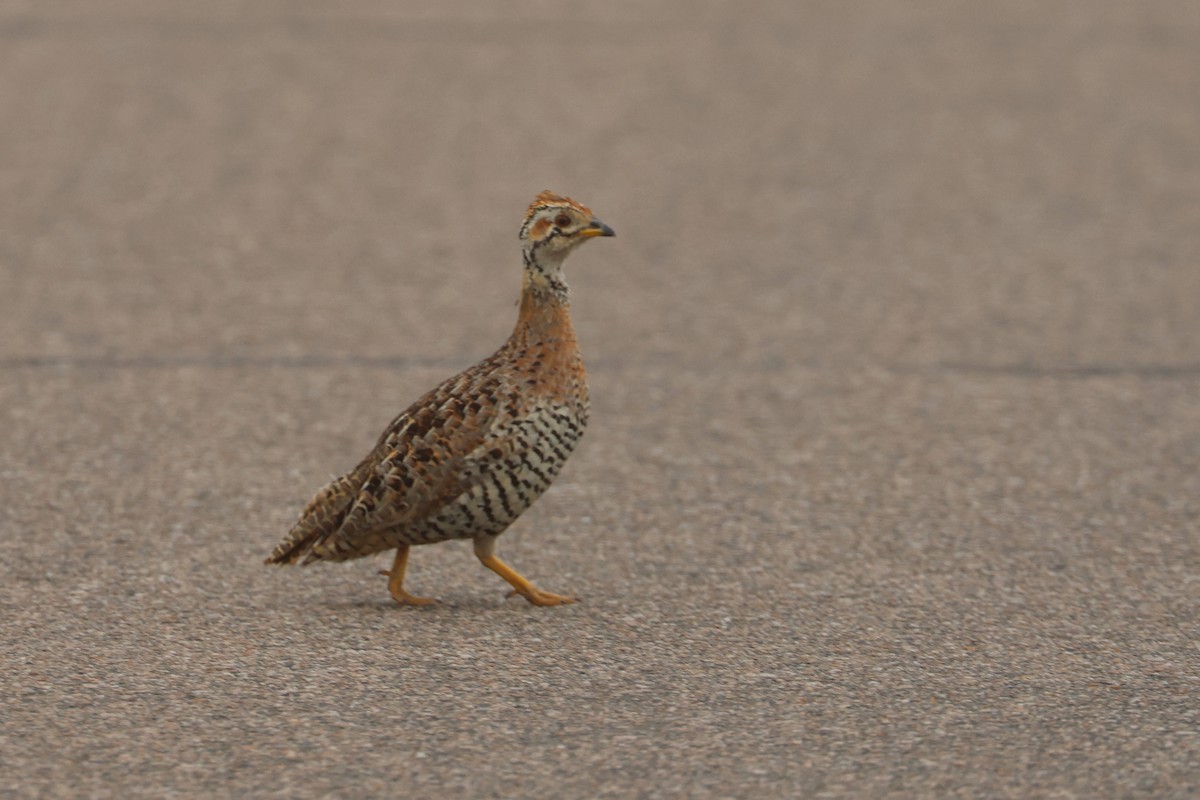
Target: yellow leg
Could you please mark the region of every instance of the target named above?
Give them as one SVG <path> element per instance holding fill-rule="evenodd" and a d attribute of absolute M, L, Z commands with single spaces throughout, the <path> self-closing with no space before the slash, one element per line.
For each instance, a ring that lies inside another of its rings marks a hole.
<path fill-rule="evenodd" d="M 402 543 L 397 549 L 393 565 L 390 571 L 380 569 L 379 574 L 389 577 L 388 588 L 393 599 L 399 604 L 419 606 L 433 604 L 439 602 L 434 598 L 414 596 L 403 589 L 403 582 L 405 575 L 410 545 Z"/>
<path fill-rule="evenodd" d="M 475 538 L 475 554 L 485 566 L 500 576 L 512 586 L 514 591 L 507 595 L 519 594 L 531 603 L 540 606 L 553 606 L 577 602 L 578 598 L 554 594 L 540 590 L 494 554 L 495 536 Z"/>

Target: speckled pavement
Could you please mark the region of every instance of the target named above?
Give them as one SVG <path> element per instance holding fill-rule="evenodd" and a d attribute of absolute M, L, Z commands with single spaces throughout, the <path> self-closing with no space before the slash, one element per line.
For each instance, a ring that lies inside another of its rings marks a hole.
<path fill-rule="evenodd" d="M 1194 2 L 828 3 L 490 3 L 114 2 L 0 4 L 0 797 L 812 797 L 1196 798 L 1200 790 L 1200 20 Z M 572 257 L 573 314 L 592 377 L 590 431 L 554 488 L 501 539 L 499 553 L 546 590 L 582 595 L 581 605 L 543 610 L 526 605 L 458 543 L 414 550 L 407 585 L 444 601 L 431 609 L 395 608 L 377 571 L 387 558 L 299 570 L 261 564 L 313 490 L 362 455 L 391 417 L 429 386 L 499 347 L 515 319 L 520 263 L 515 233 L 526 203 L 544 187 L 576 196 L 618 231 Z"/>

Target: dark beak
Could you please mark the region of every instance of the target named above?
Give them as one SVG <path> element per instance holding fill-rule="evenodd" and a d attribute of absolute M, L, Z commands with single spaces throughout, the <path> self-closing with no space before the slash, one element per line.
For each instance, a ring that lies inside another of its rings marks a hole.
<path fill-rule="evenodd" d="M 600 236 L 609 237 L 616 236 L 613 229 L 599 220 L 593 219 L 589 225 L 579 231 L 578 235 L 582 237 L 591 237 Z"/>

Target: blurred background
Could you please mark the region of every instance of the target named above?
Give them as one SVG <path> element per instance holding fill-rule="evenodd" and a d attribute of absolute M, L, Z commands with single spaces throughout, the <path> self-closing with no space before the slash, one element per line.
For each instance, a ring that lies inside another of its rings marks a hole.
<path fill-rule="evenodd" d="M 1199 21 L 1193 3 L 1006 3 L 994 8 L 954 3 L 456 3 L 440 7 L 392 2 L 214 2 L 199 6 L 118 0 L 102 4 L 10 2 L 3 7 L 2 155 L 4 340 L 11 353 L 46 356 L 250 354 L 469 357 L 506 331 L 511 309 L 494 299 L 515 292 L 516 227 L 527 200 L 544 187 L 576 196 L 618 227 L 621 243 L 572 266 L 586 350 L 602 359 L 726 357 L 752 362 L 1020 365 L 1195 365 L 1200 349 L 1193 308 L 1200 291 Z"/>
<path fill-rule="evenodd" d="M 0 1 L 0 665 L 12 681 L 0 700 L 0 792 L 21 796 L 255 795 L 554 796 L 1195 796 L 1200 790 L 1195 692 L 1200 676 L 1200 8 L 1194 0 L 1016 0 L 1001 3 L 612 0 L 608 2 Z M 572 312 L 590 371 L 594 411 L 588 436 L 552 490 L 503 537 L 500 553 L 547 590 L 583 594 L 584 604 L 541 614 L 510 601 L 464 547 L 421 548 L 410 565 L 411 589 L 446 601 L 426 614 L 392 608 L 373 562 L 310 570 L 267 570 L 260 563 L 314 489 L 356 461 L 394 414 L 437 381 L 494 351 L 513 326 L 520 268 L 517 232 L 526 204 L 543 188 L 574 196 L 618 232 L 571 257 Z"/>

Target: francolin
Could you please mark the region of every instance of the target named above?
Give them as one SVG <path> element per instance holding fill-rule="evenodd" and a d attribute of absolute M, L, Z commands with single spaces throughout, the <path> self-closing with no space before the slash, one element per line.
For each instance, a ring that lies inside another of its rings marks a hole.
<path fill-rule="evenodd" d="M 579 441 L 588 420 L 589 404 L 584 367 L 569 314 L 568 288 L 563 275 L 563 261 L 581 243 L 595 236 L 614 236 L 613 230 L 572 199 L 543 191 L 529 207 L 519 234 L 523 247 L 524 269 L 519 313 L 514 332 L 495 354 L 440 384 L 408 407 L 385 429 L 370 453 L 353 470 L 318 491 L 266 563 L 283 564 L 349 560 L 395 549 L 387 587 L 393 599 L 400 604 L 423 605 L 437 601 L 408 593 L 403 585 L 410 547 L 455 539 L 473 539 L 475 556 L 532 604 L 546 606 L 575 602 L 576 598 L 541 591 L 495 554 L 497 537 L 545 491 Z"/>

